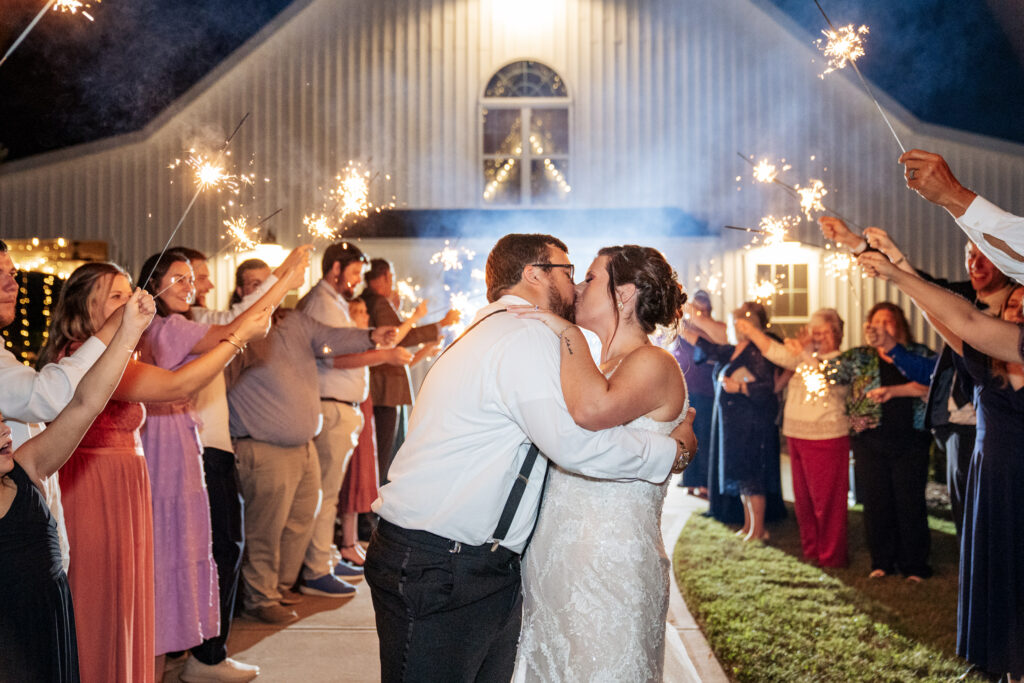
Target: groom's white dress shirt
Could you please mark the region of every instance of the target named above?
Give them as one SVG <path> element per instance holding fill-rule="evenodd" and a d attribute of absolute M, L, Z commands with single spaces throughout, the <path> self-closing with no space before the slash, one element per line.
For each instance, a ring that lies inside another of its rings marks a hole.
<path fill-rule="evenodd" d="M 559 380 L 560 350 L 558 339 L 543 323 L 500 312 L 478 325 L 438 359 L 421 386 L 410 421 L 408 434 L 389 471 L 390 482 L 381 489 L 372 509 L 386 520 L 403 528 L 426 531 L 473 546 L 491 542 L 503 507 L 532 441 L 544 456 L 567 470 L 602 479 L 642 479 L 660 484 L 669 476 L 676 452 L 676 441 L 669 437 L 623 427 L 593 432 L 575 425 L 564 402 Z M 520 553 L 534 525 L 541 485 L 548 462 L 538 458 L 511 528 L 501 545 Z M 529 304 L 519 297 L 507 295 L 478 312 L 476 320 L 512 304 Z"/>
<path fill-rule="evenodd" d="M 1024 254 L 1024 217 L 1013 215 L 993 204 L 979 195 L 973 200 L 964 213 L 956 222 L 984 255 L 1004 274 L 1020 283 L 1024 283 L 1024 263 L 986 239 L 989 235 L 1002 241 L 1011 249 L 1020 254 Z"/>

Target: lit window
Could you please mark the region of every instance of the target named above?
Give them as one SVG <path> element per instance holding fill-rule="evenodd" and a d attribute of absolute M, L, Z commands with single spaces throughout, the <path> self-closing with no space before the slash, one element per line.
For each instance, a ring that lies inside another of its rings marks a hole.
<path fill-rule="evenodd" d="M 568 178 L 569 168 L 569 97 L 564 83 L 557 73 L 539 62 L 521 61 L 502 68 L 488 82 L 482 103 L 482 163 L 483 179 L 482 198 L 486 205 L 533 205 L 567 203 L 571 189 Z"/>
<path fill-rule="evenodd" d="M 796 264 L 757 264 L 756 269 L 756 278 L 758 282 L 775 282 L 775 293 L 772 297 L 772 316 L 787 319 L 804 319 L 810 316 L 809 301 L 808 264 L 794 263 Z"/>

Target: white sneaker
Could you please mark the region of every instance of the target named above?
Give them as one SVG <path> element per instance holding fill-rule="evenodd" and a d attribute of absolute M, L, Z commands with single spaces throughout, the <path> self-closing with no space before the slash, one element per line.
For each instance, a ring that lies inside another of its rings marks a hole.
<path fill-rule="evenodd" d="M 228 658 L 215 665 L 207 665 L 199 661 L 194 657 L 190 657 L 185 664 L 180 676 L 181 681 L 188 683 L 242 683 L 250 681 L 259 675 L 260 671 L 258 666 L 247 664 Z"/>

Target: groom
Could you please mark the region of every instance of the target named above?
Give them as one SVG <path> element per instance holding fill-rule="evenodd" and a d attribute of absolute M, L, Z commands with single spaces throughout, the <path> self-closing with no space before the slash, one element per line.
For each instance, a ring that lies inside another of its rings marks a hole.
<path fill-rule="evenodd" d="M 503 312 L 510 304 L 532 304 L 572 320 L 575 293 L 567 247 L 550 235 L 509 234 L 499 240 L 487 258 L 486 279 L 490 304 L 479 312 L 473 325 L 439 358 L 422 385 L 410 421 L 408 435 L 372 508 L 381 518 L 365 558 L 365 577 L 371 589 L 380 646 L 382 681 L 510 681 L 521 623 L 520 556 L 533 529 L 548 459 L 570 471 L 598 478 L 662 481 L 682 465 L 685 453 L 695 451 L 690 417 L 669 437 L 618 427 L 593 433 L 575 425 L 566 408 L 559 383 L 559 340 L 542 324 Z"/>

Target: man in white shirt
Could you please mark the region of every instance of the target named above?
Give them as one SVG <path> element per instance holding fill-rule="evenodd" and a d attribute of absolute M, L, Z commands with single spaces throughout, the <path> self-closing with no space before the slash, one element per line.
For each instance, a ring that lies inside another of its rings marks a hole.
<path fill-rule="evenodd" d="M 908 188 L 912 189 L 929 201 L 946 209 L 969 238 L 999 270 L 1020 283 L 1024 283 L 1024 218 L 1008 213 L 960 184 L 943 158 L 939 155 L 913 148 L 900 156 L 899 163 L 904 164 Z"/>
<path fill-rule="evenodd" d="M 216 378 L 196 393 L 193 402 L 194 410 L 199 417 L 204 475 L 210 508 L 212 552 L 217 569 L 221 620 L 220 632 L 190 649 L 191 656 L 186 661 L 176 657 L 171 660 L 185 667 L 180 676 L 183 681 L 203 680 L 248 681 L 259 674 L 259 667 L 241 662 L 227 656 L 226 643 L 230 633 L 240 574 L 244 543 L 243 501 L 239 490 L 237 468 L 229 430 L 229 412 L 224 374 L 218 374 Z M 205 308 L 205 295 L 214 289 L 205 254 L 192 248 L 176 247 L 189 261 L 194 273 L 196 293 L 191 315 L 195 322 L 211 325 L 226 325 L 259 301 L 276 306 L 290 290 L 302 285 L 311 244 L 297 247 L 270 276 L 249 291 L 238 293 L 242 298 L 226 312 Z"/>
<path fill-rule="evenodd" d="M 56 363 L 49 364 L 39 372 L 23 364 L 0 342 L 0 413 L 12 431 L 14 449 L 44 429 L 44 422 L 52 421 L 71 399 L 81 378 L 104 351 L 119 323 L 120 315 L 114 315 L 94 337 L 90 337 L 76 352 Z M 17 269 L 4 242 L 0 239 L 0 329 L 7 327 L 15 320 L 15 311 L 19 294 L 17 279 Z M 44 495 L 56 521 L 65 571 L 69 565 L 69 547 L 67 543 L 57 473 L 44 480 Z"/>
<path fill-rule="evenodd" d="M 412 360 L 412 353 L 400 347 L 317 359 L 317 374 L 323 427 L 314 440 L 320 466 L 322 501 L 313 523 L 312 536 L 305 555 L 300 593 L 338 598 L 356 593 L 356 587 L 344 579 L 362 577 L 363 569 L 342 561 L 340 552 L 334 543 L 339 494 L 353 453 L 363 427 L 363 416 L 360 405 L 368 395 L 369 365 L 385 362 L 403 366 Z M 347 302 L 352 299 L 369 260 L 357 246 L 347 242 L 339 242 L 326 247 L 322 262 L 323 277 L 299 302 L 297 308 L 318 322 L 333 328 L 354 328 L 355 324 L 349 315 Z"/>
<path fill-rule="evenodd" d="M 479 312 L 473 326 L 442 355 L 424 381 L 412 413 L 407 438 L 392 464 L 389 479 L 372 508 L 381 517 L 363 567 L 374 601 L 383 681 L 510 680 L 521 623 L 520 556 L 532 532 L 549 459 L 563 468 L 592 477 L 663 482 L 695 449 L 690 417 L 669 437 L 620 427 L 593 433 L 575 425 L 566 408 L 559 381 L 559 341 L 544 325 L 503 312 L 508 304 L 532 304 L 572 318 L 575 292 L 566 245 L 550 235 L 509 235 L 499 240 L 487 259 L 486 276 L 490 304 Z M 544 456 L 533 462 L 534 444 Z"/>

